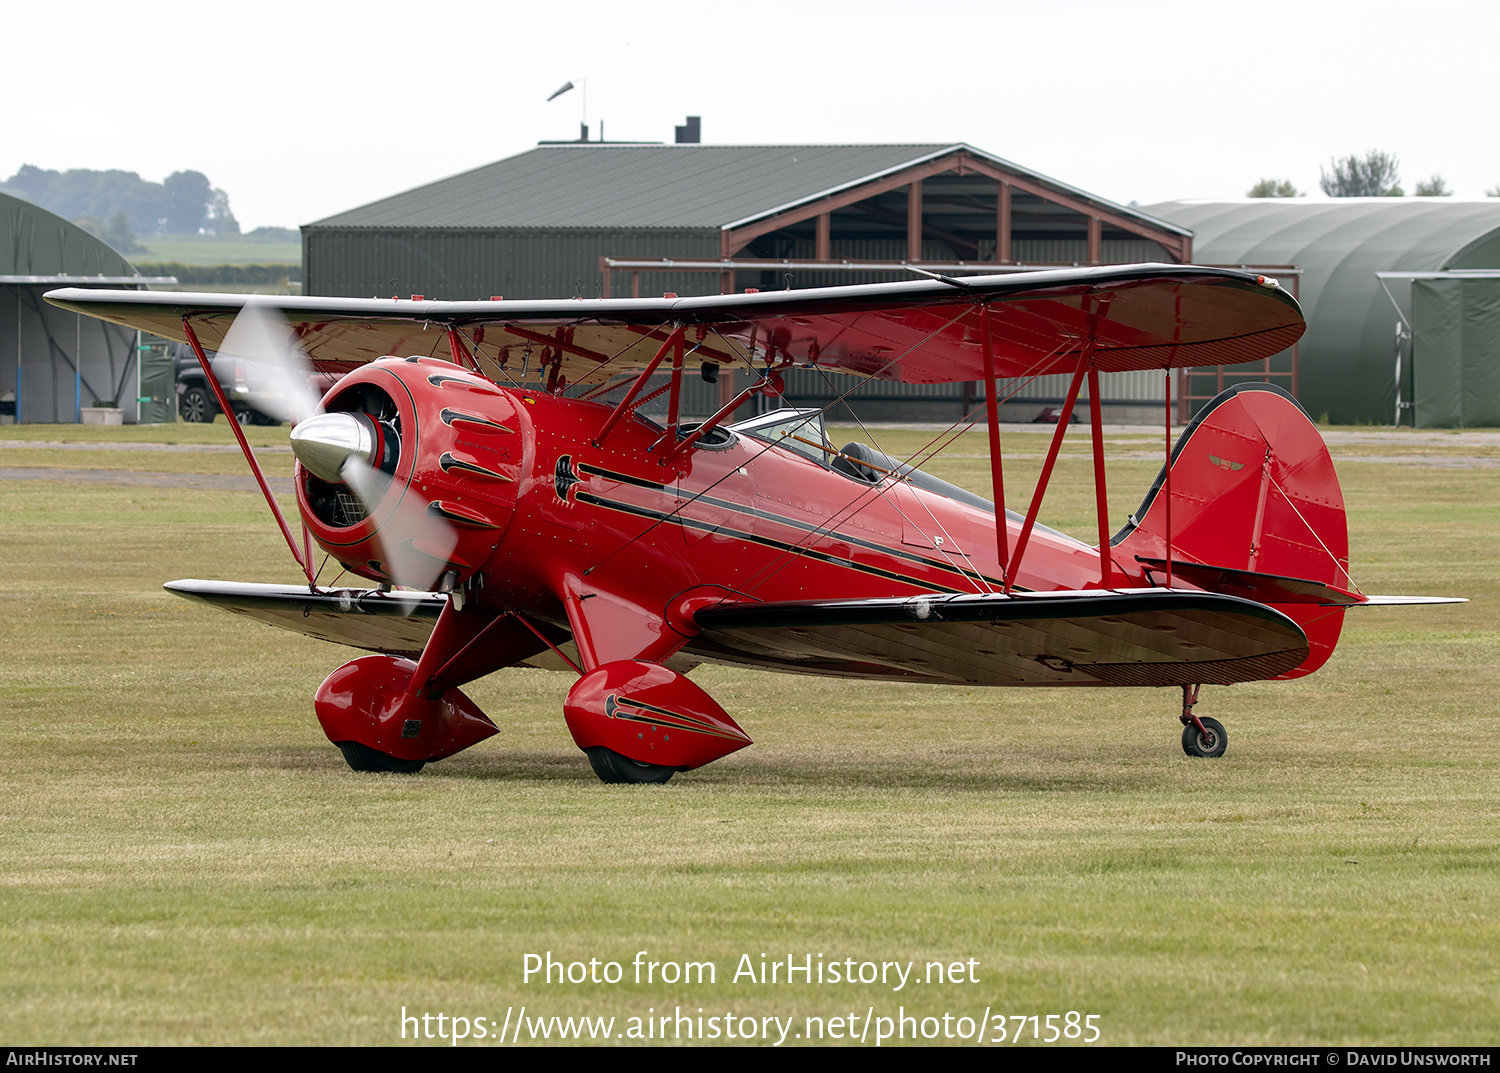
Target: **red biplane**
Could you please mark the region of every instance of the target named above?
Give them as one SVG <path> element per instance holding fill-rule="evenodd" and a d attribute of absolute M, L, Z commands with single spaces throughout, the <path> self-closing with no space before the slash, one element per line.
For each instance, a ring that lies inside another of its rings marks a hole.
<path fill-rule="evenodd" d="M 1363 596 L 1350 580 L 1344 504 L 1326 445 L 1296 401 L 1271 385 L 1241 385 L 1212 400 L 1168 451 L 1162 473 L 1121 532 L 1108 532 L 1098 374 L 1248 361 L 1284 350 L 1305 330 L 1298 304 L 1270 278 L 1183 265 L 1136 265 L 691 298 L 470 302 L 278 298 L 272 320 L 245 296 L 64 290 L 47 295 L 52 304 L 189 343 L 206 365 L 205 349 L 345 375 L 325 396 L 293 407 L 300 541 L 282 516 L 237 425 L 231 424 L 308 583 L 300 587 L 179 580 L 169 590 L 305 634 L 373 651 L 335 670 L 316 693 L 315 713 L 355 769 L 413 771 L 495 734 L 497 727 L 458 687 L 503 667 L 536 661 L 577 671 L 563 708 L 571 734 L 604 782 L 660 782 L 750 744 L 745 731 L 685 673 L 704 661 L 820 675 L 968 685 L 1181 686 L 1184 751 L 1193 756 L 1221 756 L 1228 740 L 1220 722 L 1194 713 L 1199 686 L 1308 675 L 1331 656 L 1346 607 L 1422 599 Z M 777 397 L 788 368 L 824 369 L 913 384 L 984 382 L 994 503 L 863 445 L 830 443 L 820 411 L 783 409 L 730 425 L 727 416 L 754 394 Z M 1068 396 L 1025 516 L 1007 509 L 997 417 L 1001 383 L 1067 372 Z M 1099 534 L 1093 546 L 1036 523 L 1070 415 L 1088 382 Z M 747 370 L 752 385 L 706 422 L 680 420 L 683 381 L 690 371 Z M 312 543 L 377 588 L 322 588 L 314 572 Z M 666 393 L 665 421 L 648 419 L 641 405 Z"/>

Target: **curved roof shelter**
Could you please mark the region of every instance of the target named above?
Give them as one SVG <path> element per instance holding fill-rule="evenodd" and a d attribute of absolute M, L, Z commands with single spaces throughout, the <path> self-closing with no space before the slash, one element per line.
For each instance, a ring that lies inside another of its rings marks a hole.
<path fill-rule="evenodd" d="M 1448 198 L 1349 198 L 1345 199 L 1247 199 L 1231 201 L 1173 201 L 1144 207 L 1144 211 L 1194 231 L 1194 260 L 1201 264 L 1297 265 L 1301 270 L 1299 297 L 1309 324 L 1299 354 L 1299 397 L 1308 411 L 1340 423 L 1391 422 L 1397 396 L 1394 376 L 1396 311 L 1375 273 L 1500 268 L 1500 199 L 1461 201 Z M 1393 288 L 1393 294 L 1404 304 L 1409 297 Z"/>
<path fill-rule="evenodd" d="M 142 277 L 122 255 L 81 228 L 28 201 L 0 194 L 0 422 L 65 423 L 80 420 L 80 409 L 101 402 L 122 409 L 125 421 L 135 422 L 139 411 L 138 360 L 135 332 L 57 309 L 41 300 L 45 291 L 62 286 L 131 287 L 174 280 Z"/>
<path fill-rule="evenodd" d="M 134 277 L 140 275 L 124 257 L 102 241 L 70 222 L 26 200 L 0 193 L 0 276 L 79 276 Z"/>

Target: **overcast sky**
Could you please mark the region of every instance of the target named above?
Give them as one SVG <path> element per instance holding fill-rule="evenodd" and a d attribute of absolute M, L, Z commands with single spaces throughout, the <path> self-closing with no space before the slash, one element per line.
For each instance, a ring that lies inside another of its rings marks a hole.
<path fill-rule="evenodd" d="M 193 168 L 227 191 L 242 226 L 295 226 L 531 148 L 540 139 L 575 138 L 585 103 L 595 138 L 602 118 L 609 139 L 670 141 L 686 114 L 702 115 L 705 143 L 967 143 L 1120 203 L 1240 196 L 1260 177 L 1286 178 L 1313 196 L 1329 158 L 1380 148 L 1398 156 L 1405 188 L 1438 171 L 1460 197 L 1477 198 L 1500 183 L 1500 155 L 1492 112 L 1500 4 L 1459 0 L 1275 3 L 907 0 L 712 2 L 361 2 L 258 0 L 252 4 L 76 1 L 64 7 L 20 4 L 6 12 L 8 97 L 0 140 L 0 182 L 19 167 L 127 169 L 152 180 Z M 546 96 L 570 79 L 580 87 L 548 104 Z"/>

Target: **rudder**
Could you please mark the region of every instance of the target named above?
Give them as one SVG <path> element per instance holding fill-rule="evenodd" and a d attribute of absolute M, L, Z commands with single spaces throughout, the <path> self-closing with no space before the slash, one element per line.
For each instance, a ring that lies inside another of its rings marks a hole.
<path fill-rule="evenodd" d="M 1171 560 L 1309 581 L 1341 590 L 1353 589 L 1348 572 L 1348 533 L 1343 497 L 1328 449 L 1311 419 L 1291 395 L 1273 385 L 1256 383 L 1232 386 L 1206 404 L 1181 435 L 1171 454 Z M 1111 542 L 1116 560 L 1131 574 L 1138 574 L 1143 562 L 1167 560 L 1167 483 L 1164 469 L 1129 522 Z M 1266 601 L 1302 625 L 1312 647 L 1308 660 L 1283 678 L 1308 674 L 1326 661 L 1338 639 L 1343 610 L 1310 602 L 1282 604 Z M 1160 584 L 1163 571 L 1158 567 L 1151 574 Z"/>

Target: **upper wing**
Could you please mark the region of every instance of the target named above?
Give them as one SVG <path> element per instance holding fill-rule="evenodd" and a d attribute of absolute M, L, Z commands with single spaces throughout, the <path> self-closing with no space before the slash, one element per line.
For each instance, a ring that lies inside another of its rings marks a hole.
<path fill-rule="evenodd" d="M 1298 340 L 1305 326 L 1299 307 L 1273 280 L 1242 272 L 1181 265 L 1143 264 L 761 293 L 682 298 L 464 302 L 288 297 L 273 300 L 320 371 L 338 373 L 383 356 L 446 353 L 445 329 L 457 327 L 485 370 L 497 379 L 536 380 L 541 369 L 555 367 L 567 384 L 595 383 L 648 364 L 674 324 L 686 324 L 695 359 L 729 363 L 789 362 L 908 383 L 942 383 L 983 379 L 980 306 L 989 305 L 997 374 L 1003 378 L 1072 370 L 1094 335 L 1094 363 L 1101 372 L 1236 363 L 1273 355 Z M 47 293 L 52 304 L 184 342 L 183 319 L 189 319 L 204 348 L 216 350 L 247 296 L 68 288 Z"/>
<path fill-rule="evenodd" d="M 1156 686 L 1230 683 L 1273 678 L 1300 665 L 1310 653 L 1305 633 L 1290 619 L 1265 605 L 1236 597 L 1183 590 L 1139 590 L 1000 594 L 928 595 L 906 598 L 721 605 L 698 611 L 693 618 L 704 632 L 687 647 L 698 656 L 809 672 L 871 677 L 898 677 L 980 685 L 1111 685 Z"/>

